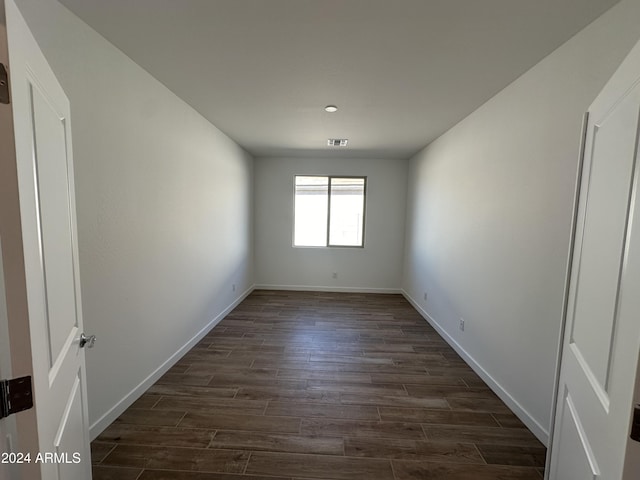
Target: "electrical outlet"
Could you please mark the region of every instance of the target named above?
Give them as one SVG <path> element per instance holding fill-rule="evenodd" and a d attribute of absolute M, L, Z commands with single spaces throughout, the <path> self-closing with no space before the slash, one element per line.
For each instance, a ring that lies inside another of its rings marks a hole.
<path fill-rule="evenodd" d="M 459 329 L 462 331 L 466 330 L 465 329 L 465 320 L 461 317 L 459 320 Z"/>
<path fill-rule="evenodd" d="M 424 292 L 424 301 L 427 301 L 427 292 Z"/>
<path fill-rule="evenodd" d="M 337 272 L 333 272 L 332 274 L 332 278 L 335 279 L 339 278 L 338 277 L 338 276 Z"/>
<path fill-rule="evenodd" d="M 236 284 L 233 284 L 232 287 L 232 291 L 235 292 L 236 290 Z"/>

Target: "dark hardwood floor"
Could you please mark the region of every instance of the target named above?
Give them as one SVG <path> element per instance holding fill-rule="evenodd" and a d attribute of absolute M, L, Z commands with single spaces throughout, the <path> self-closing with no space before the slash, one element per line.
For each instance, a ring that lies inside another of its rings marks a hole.
<path fill-rule="evenodd" d="M 255 291 L 92 443 L 94 480 L 279 480 L 289 479 L 442 480 L 541 480 L 546 449 L 412 307 L 401 295 Z"/>

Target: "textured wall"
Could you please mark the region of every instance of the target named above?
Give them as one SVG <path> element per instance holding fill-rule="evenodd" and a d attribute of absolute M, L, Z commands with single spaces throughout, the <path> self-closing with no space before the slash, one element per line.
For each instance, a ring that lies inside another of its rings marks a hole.
<path fill-rule="evenodd" d="M 257 158 L 255 164 L 255 234 L 256 256 L 256 284 L 262 286 L 298 286 L 310 288 L 369 290 L 399 290 L 401 280 L 403 252 L 407 162 L 402 160 Z M 293 183 L 295 175 L 342 175 L 367 176 L 367 191 L 364 248 L 315 248 L 293 247 Z M 332 279 L 332 272 L 337 273 L 338 279 Z"/>
<path fill-rule="evenodd" d="M 415 302 L 488 373 L 510 399 L 510 403 L 543 440 L 548 435 L 558 347 L 581 126 L 583 113 L 640 35 L 640 2 L 629 0 L 613 8 L 413 158 L 410 163 L 406 245 L 403 287 Z M 458 330 L 459 317 L 466 319 L 465 332 Z M 429 300 L 422 300 L 426 290 Z"/>
<path fill-rule="evenodd" d="M 87 353 L 87 365 L 90 420 L 92 424 L 132 400 L 128 395 L 252 285 L 252 158 L 215 127 L 57 2 L 26 0 L 19 5 L 71 102 L 81 280 L 85 330 L 99 338 L 95 348 Z"/>

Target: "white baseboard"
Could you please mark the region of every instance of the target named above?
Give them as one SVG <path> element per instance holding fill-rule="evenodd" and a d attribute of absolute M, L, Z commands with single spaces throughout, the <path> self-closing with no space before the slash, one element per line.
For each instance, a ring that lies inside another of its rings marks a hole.
<path fill-rule="evenodd" d="M 452 337 L 409 295 L 406 291 L 402 290 L 402 294 L 411 304 L 425 319 L 483 380 L 493 391 L 518 417 L 546 447 L 549 443 L 549 431 L 545 428 L 506 390 Z"/>
<path fill-rule="evenodd" d="M 356 287 L 321 286 L 282 285 L 262 284 L 257 284 L 253 286 L 255 290 L 274 290 L 297 291 L 337 292 L 360 293 L 400 294 L 404 293 L 401 289 L 395 288 L 378 288 Z"/>
<path fill-rule="evenodd" d="M 90 437 L 92 441 L 101 433 L 127 409 L 183 356 L 194 346 L 214 327 L 252 292 L 255 287 L 251 286 L 234 301 L 204 327 L 185 344 L 139 384 L 115 405 L 90 426 Z"/>

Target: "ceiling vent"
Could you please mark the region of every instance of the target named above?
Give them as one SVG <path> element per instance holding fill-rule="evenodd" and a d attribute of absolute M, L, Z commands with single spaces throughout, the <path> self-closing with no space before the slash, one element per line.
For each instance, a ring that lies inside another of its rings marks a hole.
<path fill-rule="evenodd" d="M 347 146 L 348 139 L 328 139 L 328 146 L 340 147 L 344 147 Z"/>

